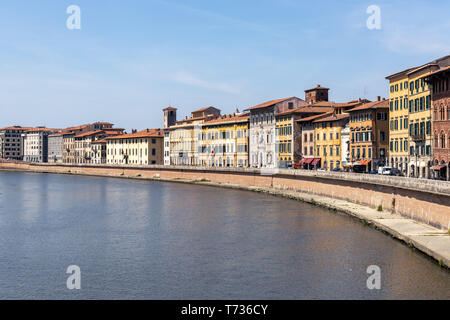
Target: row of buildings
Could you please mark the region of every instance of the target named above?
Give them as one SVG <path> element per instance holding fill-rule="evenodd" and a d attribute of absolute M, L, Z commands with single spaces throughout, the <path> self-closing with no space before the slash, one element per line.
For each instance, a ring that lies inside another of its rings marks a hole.
<path fill-rule="evenodd" d="M 0 158 L 40 163 L 92 164 L 130 164 L 141 165 L 162 164 L 163 131 L 158 129 L 147 129 L 139 132 L 135 130 L 128 134 L 119 128 L 113 128 L 113 124 L 106 122 L 95 122 L 95 123 L 60 129 L 53 129 L 42 127 L 35 128 L 16 126 L 0 129 Z"/>
<path fill-rule="evenodd" d="M 295 97 L 268 101 L 230 115 L 221 115 L 220 110 L 214 107 L 203 108 L 192 112 L 190 117 L 177 121 L 177 109 L 172 107 L 164 109 L 164 165 L 183 165 L 217 167 L 232 167 L 279 168 L 293 165 L 307 169 L 317 169 L 334 170 L 347 168 L 355 170 L 366 171 L 385 164 L 389 142 L 389 101 L 379 97 L 375 102 L 360 99 L 343 103 L 328 102 L 328 88 L 319 86 L 305 91 L 305 100 Z"/>
<path fill-rule="evenodd" d="M 12 127 L 0 129 L 0 157 L 35 162 L 47 162 L 83 164 L 122 164 L 145 165 L 157 164 L 214 167 L 242 167 L 275 168 L 292 166 L 305 169 L 346 170 L 369 172 L 383 166 L 390 166 L 398 169 L 404 175 L 413 177 L 449 179 L 450 143 L 450 116 L 449 85 L 450 55 L 388 76 L 389 84 L 389 100 L 379 97 L 374 101 L 359 99 L 341 103 L 329 101 L 329 89 L 319 85 L 305 91 L 304 99 L 294 97 L 272 100 L 223 116 L 220 110 L 212 106 L 192 111 L 189 117 L 178 120 L 176 107 L 163 108 L 164 120 L 164 129 L 148 129 L 126 133 L 121 129 L 115 129 L 112 124 L 103 122 L 62 129 Z"/>

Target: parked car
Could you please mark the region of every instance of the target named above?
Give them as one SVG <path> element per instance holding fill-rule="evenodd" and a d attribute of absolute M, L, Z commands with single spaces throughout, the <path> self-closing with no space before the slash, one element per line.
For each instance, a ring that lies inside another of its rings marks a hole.
<path fill-rule="evenodd" d="M 375 170 L 372 170 L 368 173 L 371 174 L 375 174 L 375 175 L 379 173 Z"/>
<path fill-rule="evenodd" d="M 394 168 L 390 167 L 380 167 L 378 170 L 378 174 L 385 175 L 398 176 L 399 174 L 398 170 Z"/>

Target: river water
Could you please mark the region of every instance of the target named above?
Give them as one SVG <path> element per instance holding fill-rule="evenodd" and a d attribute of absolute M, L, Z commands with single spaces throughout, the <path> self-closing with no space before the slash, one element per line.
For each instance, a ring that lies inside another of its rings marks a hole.
<path fill-rule="evenodd" d="M 250 192 L 184 184 L 108 178 L 5 172 L 0 172 L 0 298 L 5 299 L 392 299 L 449 299 L 450 274 L 425 256 L 378 231 L 374 230 L 347 216 L 291 200 Z M 81 269 L 81 290 L 69 290 L 66 285 L 67 267 L 75 264 Z M 381 290 L 369 290 L 366 284 L 368 277 L 367 268 L 372 265 L 379 266 L 381 271 Z"/>

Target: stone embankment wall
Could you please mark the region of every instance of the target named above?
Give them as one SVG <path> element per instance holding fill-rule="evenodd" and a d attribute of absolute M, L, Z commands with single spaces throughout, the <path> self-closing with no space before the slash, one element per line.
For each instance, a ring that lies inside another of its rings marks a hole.
<path fill-rule="evenodd" d="M 383 211 L 392 212 L 433 226 L 445 230 L 450 229 L 450 183 L 443 181 L 425 180 L 408 178 L 348 173 L 341 173 L 283 169 L 270 171 L 246 168 L 205 168 L 161 166 L 124 166 L 102 165 L 73 165 L 31 164 L 20 162 L 0 162 L 0 169 L 55 173 L 92 175 L 148 179 L 180 181 L 209 181 L 218 185 L 224 184 L 292 190 L 311 194 L 311 199 L 316 195 L 327 196 L 333 198 L 366 205 L 375 208 L 381 206 Z"/>

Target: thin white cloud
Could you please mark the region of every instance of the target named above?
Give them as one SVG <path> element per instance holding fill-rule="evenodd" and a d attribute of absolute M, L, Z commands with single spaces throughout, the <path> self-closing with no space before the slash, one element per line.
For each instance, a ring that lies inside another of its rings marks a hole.
<path fill-rule="evenodd" d="M 414 30 L 405 26 L 397 25 L 391 27 L 389 31 L 385 33 L 385 36 L 382 40 L 387 49 L 393 52 L 398 53 L 432 54 L 437 55 L 445 54 L 450 52 L 450 39 L 445 32 L 442 32 L 435 28 L 423 26 L 418 30 L 420 28 L 414 28 Z M 441 30 L 445 30 L 443 25 Z"/>
<path fill-rule="evenodd" d="M 191 74 L 184 72 L 178 72 L 171 78 L 176 82 L 191 86 L 212 90 L 223 92 L 231 94 L 237 94 L 241 91 L 239 89 L 227 83 L 223 82 L 214 82 L 203 80 Z"/>

